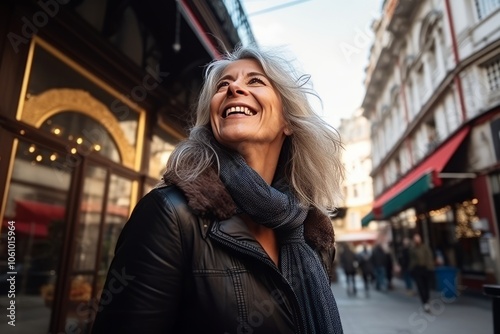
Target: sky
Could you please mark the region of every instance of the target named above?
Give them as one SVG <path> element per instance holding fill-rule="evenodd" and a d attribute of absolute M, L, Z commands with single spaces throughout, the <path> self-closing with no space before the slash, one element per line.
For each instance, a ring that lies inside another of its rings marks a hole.
<path fill-rule="evenodd" d="M 352 0 L 346 1 L 330 0 L 241 0 L 247 14 L 254 35 L 259 45 L 266 47 L 281 47 L 293 60 L 300 71 L 311 75 L 312 86 L 322 100 L 322 104 L 316 99 L 310 99 L 316 112 L 332 125 L 338 127 L 341 118 L 349 118 L 361 105 L 364 95 L 365 69 L 368 63 L 369 50 L 373 42 L 372 22 L 379 17 L 383 0 Z M 280 9 L 272 10 L 277 5 Z"/>

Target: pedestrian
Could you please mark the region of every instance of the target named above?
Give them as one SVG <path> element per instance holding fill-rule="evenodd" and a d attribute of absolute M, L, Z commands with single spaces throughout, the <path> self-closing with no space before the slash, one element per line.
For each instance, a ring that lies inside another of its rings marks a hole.
<path fill-rule="evenodd" d="M 303 333 L 342 333 L 341 321 L 328 278 L 318 255 L 323 250 L 334 246 L 334 233 L 327 211 L 336 208 L 344 172 L 340 159 L 341 144 L 337 132 L 314 111 L 308 100 L 308 77 L 297 75 L 291 63 L 274 51 L 245 45 L 210 63 L 206 68 L 204 82 L 196 106 L 196 120 L 187 139 L 178 144 L 169 158 L 162 183 L 139 201 L 120 235 L 104 288 L 92 333 Z M 115 273 L 126 273 L 128 280 L 116 281 Z"/>
<path fill-rule="evenodd" d="M 352 244 L 347 243 L 342 246 L 342 252 L 340 255 L 340 262 L 344 272 L 346 279 L 346 283 L 347 291 L 348 295 L 357 295 L 356 280 L 356 275 L 358 266 L 357 257 L 352 248 Z"/>
<path fill-rule="evenodd" d="M 430 311 L 429 299 L 430 297 L 430 278 L 434 265 L 433 255 L 432 252 L 428 246 L 422 243 L 421 237 L 418 233 L 413 236 L 413 244 L 410 250 L 410 260 L 409 269 L 415 282 L 423 308 L 426 312 Z"/>
<path fill-rule="evenodd" d="M 410 250 L 411 240 L 407 237 L 405 237 L 402 242 L 402 247 L 398 255 L 398 263 L 400 267 L 401 273 L 401 277 L 404 281 L 407 294 L 412 295 L 413 293 L 413 284 L 412 279 L 409 268 L 410 262 Z"/>
<path fill-rule="evenodd" d="M 365 293 L 366 296 L 369 296 L 370 285 L 373 279 L 373 267 L 371 261 L 370 262 L 371 253 L 368 249 L 367 244 L 363 242 L 362 249 L 358 254 L 357 258 L 358 258 L 359 269 L 360 269 L 363 280 Z"/>
<path fill-rule="evenodd" d="M 375 278 L 375 289 L 378 291 L 387 290 L 387 275 L 386 277 L 387 269 L 387 262 L 388 260 L 386 252 L 380 242 L 377 242 L 372 250 L 371 261 Z"/>
<path fill-rule="evenodd" d="M 393 290 L 393 282 L 392 282 L 394 270 L 394 263 L 392 255 L 389 249 L 387 248 L 388 249 L 384 249 L 386 257 L 385 263 L 385 267 L 387 283 L 387 289 L 389 290 Z"/>

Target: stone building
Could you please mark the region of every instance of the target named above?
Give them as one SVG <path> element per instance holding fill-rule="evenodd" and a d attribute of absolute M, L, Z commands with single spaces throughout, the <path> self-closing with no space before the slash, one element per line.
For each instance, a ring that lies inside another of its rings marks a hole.
<path fill-rule="evenodd" d="M 371 122 L 374 198 L 372 209 L 363 219 L 364 226 L 373 220 L 389 222 L 392 227 L 394 242 L 393 247 L 397 250 L 403 237 L 419 232 L 434 251 L 435 257 L 444 258 L 444 264 L 458 269 L 461 284 L 472 290 L 480 290 L 484 283 L 499 282 L 499 276 L 500 164 L 500 4 L 497 0 L 464 1 L 434 0 L 418 1 L 414 0 L 396 1 L 386 0 L 384 4 L 382 17 L 373 24 L 375 37 L 366 71 L 366 91 L 362 105 L 365 115 Z"/>
<path fill-rule="evenodd" d="M 343 185 L 343 192 L 344 202 L 338 216 L 333 218 L 337 242 L 349 242 L 357 245 L 364 242 L 371 243 L 376 239 L 379 225 L 375 224 L 369 225 L 374 229 L 362 229 L 362 223 L 361 219 L 371 211 L 371 205 L 373 201 L 373 188 L 370 173 L 372 169 L 371 156 L 370 127 L 370 123 L 362 114 L 362 110 L 358 108 L 350 118 L 341 119 L 338 129 L 342 142 L 342 162 L 345 168 L 346 176 Z"/>

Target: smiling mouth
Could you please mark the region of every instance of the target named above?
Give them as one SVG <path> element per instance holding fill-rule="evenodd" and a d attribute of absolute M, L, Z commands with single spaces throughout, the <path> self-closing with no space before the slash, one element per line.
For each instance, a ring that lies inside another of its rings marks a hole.
<path fill-rule="evenodd" d="M 245 115 L 250 116 L 256 115 L 256 112 L 252 110 L 247 107 L 241 106 L 234 106 L 236 107 L 232 107 L 228 108 L 223 112 L 222 117 L 225 118 L 231 115 L 237 114 L 241 114 Z"/>

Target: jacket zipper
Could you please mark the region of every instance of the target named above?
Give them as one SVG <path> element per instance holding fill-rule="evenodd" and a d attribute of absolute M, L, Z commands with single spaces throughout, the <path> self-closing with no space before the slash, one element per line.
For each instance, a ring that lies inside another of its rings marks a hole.
<path fill-rule="evenodd" d="M 231 238 L 227 238 L 220 233 L 217 229 L 216 224 L 212 224 L 212 233 L 209 234 L 214 238 L 214 240 L 231 249 L 249 256 L 261 262 L 268 267 L 285 282 L 287 283 L 286 285 L 289 291 L 292 296 L 293 318 L 297 328 L 297 334 L 304 334 L 305 332 L 303 319 L 300 319 L 302 314 L 298 302 L 298 298 L 285 277 L 281 273 L 273 262 L 263 254 L 265 256 L 259 256 L 257 252 L 252 249 L 245 246 L 239 243 L 234 242 Z"/>

